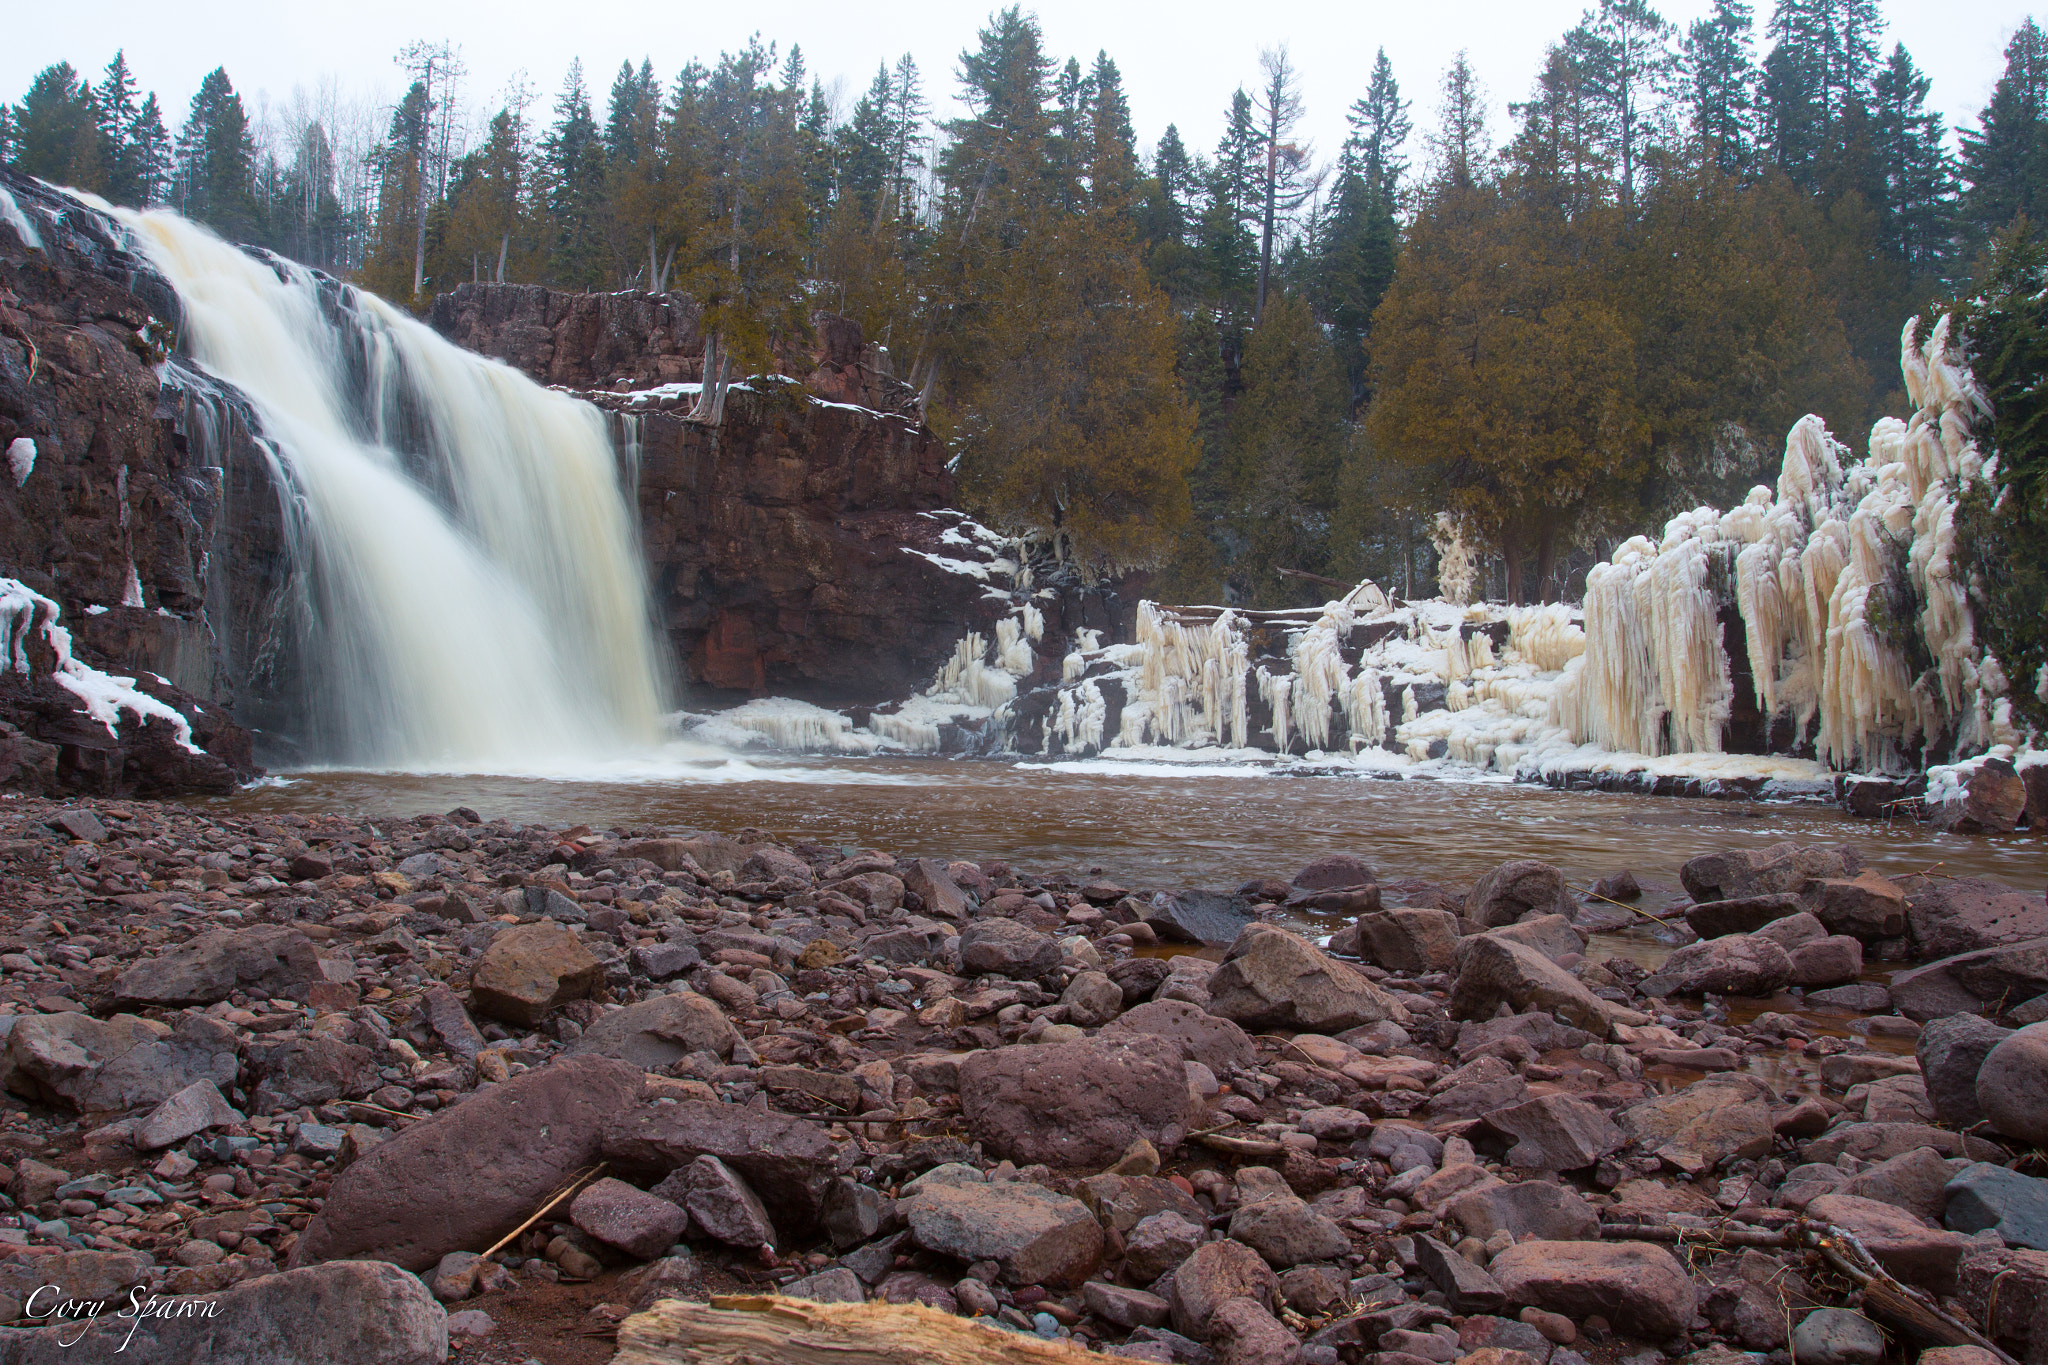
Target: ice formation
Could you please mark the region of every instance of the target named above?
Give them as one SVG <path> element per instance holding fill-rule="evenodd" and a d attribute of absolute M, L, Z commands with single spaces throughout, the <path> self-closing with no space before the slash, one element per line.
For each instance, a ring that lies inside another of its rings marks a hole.
<path fill-rule="evenodd" d="M 33 222 L 28 218 L 12 195 L 5 188 L 0 188 L 0 221 L 8 224 L 27 247 L 39 251 L 43 249 L 42 240 Z"/>
<path fill-rule="evenodd" d="M 108 675 L 72 657 L 70 631 L 59 623 L 61 607 L 13 578 L 0 578 L 0 620 L 6 632 L 9 665 L 17 674 L 31 675 L 30 640 L 38 631 L 56 656 L 51 678 L 78 698 L 86 712 L 118 738 L 120 712 L 127 711 L 146 724 L 150 718 L 162 719 L 171 725 L 177 743 L 189 752 L 199 754 L 188 719 L 172 707 L 135 689 L 136 679 Z"/>
<path fill-rule="evenodd" d="M 25 437 L 18 437 L 11 441 L 6 452 L 6 458 L 17 488 L 22 487 L 33 471 L 38 451 L 34 441 Z"/>

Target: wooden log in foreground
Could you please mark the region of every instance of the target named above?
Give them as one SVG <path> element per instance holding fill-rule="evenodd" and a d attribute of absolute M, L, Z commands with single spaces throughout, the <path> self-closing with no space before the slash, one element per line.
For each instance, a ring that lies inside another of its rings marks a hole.
<path fill-rule="evenodd" d="M 1102 1359 L 1064 1341 L 1047 1341 L 960 1318 L 920 1305 L 818 1303 L 772 1295 L 764 1296 L 714 1296 L 709 1304 L 667 1299 L 621 1322 L 613 1365 L 859 1365 L 1077 1365 Z"/>

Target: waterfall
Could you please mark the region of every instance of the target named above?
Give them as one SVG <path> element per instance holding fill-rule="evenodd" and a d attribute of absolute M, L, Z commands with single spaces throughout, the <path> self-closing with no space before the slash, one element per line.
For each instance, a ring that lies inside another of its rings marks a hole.
<path fill-rule="evenodd" d="M 181 347 L 198 366 L 242 391 L 259 419 L 259 438 L 285 500 L 287 533 L 305 574 L 306 757 L 335 766 L 448 771 L 541 771 L 630 756 L 663 739 L 663 684 L 633 515 L 601 413 L 587 404 L 540 387 L 508 367 L 462 351 L 392 305 L 281 259 L 257 257 L 170 213 L 108 210 L 132 231 L 137 249 L 175 289 L 183 305 Z"/>

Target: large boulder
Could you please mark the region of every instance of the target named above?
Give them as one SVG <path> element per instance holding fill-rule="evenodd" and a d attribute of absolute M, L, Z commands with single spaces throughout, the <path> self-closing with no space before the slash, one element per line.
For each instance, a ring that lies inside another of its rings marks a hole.
<path fill-rule="evenodd" d="M 346 1098 L 358 1098 L 383 1084 L 370 1049 L 325 1036 L 309 1035 L 279 1042 L 251 1044 L 248 1056 L 249 1066 L 256 1079 L 251 1102 L 253 1113 L 276 1114 Z"/>
<path fill-rule="evenodd" d="M 1908 925 L 1908 901 L 1904 889 L 1875 871 L 1864 871 L 1852 878 L 1818 878 L 1806 884 L 1802 897 L 1806 909 L 1817 917 L 1831 933 L 1850 935 L 1867 942 L 1904 935 Z"/>
<path fill-rule="evenodd" d="M 1149 1035 L 1166 1038 L 1179 1044 L 1185 1059 L 1202 1063 L 1219 1077 L 1256 1060 L 1257 1048 L 1250 1035 L 1237 1024 L 1183 1000 L 1153 1000 L 1127 1011 L 1102 1028 L 1101 1038 Z"/>
<path fill-rule="evenodd" d="M 1959 771 L 1946 799 L 1935 799 L 1930 792 L 1928 819 L 1936 828 L 1957 833 L 2012 833 L 2028 804 L 2028 790 L 2011 759 L 1986 756 Z"/>
<path fill-rule="evenodd" d="M 1928 1099 L 1942 1124 L 1962 1130 L 1982 1121 L 1985 1116 L 1977 1097 L 1977 1078 L 1989 1053 L 2013 1032 L 1975 1014 L 1959 1013 L 1927 1022 L 1915 1044 Z"/>
<path fill-rule="evenodd" d="M 1819 878 L 1851 878 L 1860 870 L 1860 857 L 1855 857 L 1850 850 L 1800 846 L 1788 841 L 1757 849 L 1731 850 L 1697 856 L 1681 868 L 1681 882 L 1697 902 L 1802 892 L 1809 880 Z"/>
<path fill-rule="evenodd" d="M 1527 859 L 1505 862 L 1482 877 L 1467 898 L 1466 917 L 1484 927 L 1495 927 L 1514 923 L 1529 914 L 1571 916 L 1578 907 L 1561 870 L 1544 862 Z"/>
<path fill-rule="evenodd" d="M 1535 949 L 1554 961 L 1561 961 L 1568 956 L 1582 956 L 1588 942 L 1572 920 L 1560 915 L 1533 915 L 1515 923 L 1487 930 L 1479 936 L 1522 944 Z M 1461 964 L 1469 939 L 1461 939 L 1454 957 L 1454 964 Z"/>
<path fill-rule="evenodd" d="M 1175 1330 L 1198 1341 L 1207 1335 L 1216 1310 L 1229 1301 L 1249 1299 L 1269 1309 L 1276 1307 L 1280 1286 L 1278 1277 L 1256 1250 L 1228 1238 L 1202 1244 L 1175 1269 L 1168 1294 Z"/>
<path fill-rule="evenodd" d="M 604 966 L 584 945 L 573 930 L 559 923 L 545 920 L 508 927 L 491 939 L 471 977 L 472 1003 L 477 1012 L 523 1027 L 531 1027 L 563 1002 L 588 996 L 603 980 Z"/>
<path fill-rule="evenodd" d="M 2026 1026 L 1996 1044 L 1986 1056 L 1976 1082 L 1978 1104 L 1991 1126 L 2005 1136 L 2048 1148 L 2048 1021 Z"/>
<path fill-rule="evenodd" d="M 1804 912 L 1804 903 L 1799 895 L 1781 892 L 1756 896 L 1718 899 L 1697 903 L 1687 908 L 1685 918 L 1689 927 L 1704 940 L 1724 935 L 1752 933 L 1771 923 Z"/>
<path fill-rule="evenodd" d="M 1639 990 L 1650 996 L 1716 994 L 1754 997 L 1769 996 L 1789 983 L 1794 972 L 1791 957 L 1779 944 L 1758 934 L 1730 934 L 1684 946 L 1672 952 L 1656 973 L 1640 982 Z"/>
<path fill-rule="evenodd" d="M 292 1265 L 362 1257 L 385 1260 L 418 1272 L 434 1265 L 449 1251 L 479 1250 L 510 1230 L 559 1189 L 571 1174 L 599 1159 L 605 1124 L 634 1105 L 644 1076 L 639 1069 L 605 1057 L 566 1058 L 511 1078 L 384 1139 L 335 1177 L 324 1204 L 293 1248 Z"/>
<path fill-rule="evenodd" d="M 1410 1018 L 1404 1006 L 1356 970 L 1325 953 L 1296 934 L 1269 924 L 1252 924 L 1242 931 L 1209 981 L 1210 1012 L 1252 1028 L 1278 1028 L 1327 1033 L 1388 1021 L 1406 1025 Z"/>
<path fill-rule="evenodd" d="M 1725 1162 L 1769 1153 L 1776 1137 L 1770 1106 L 1773 1096 L 1768 1085 L 1756 1078 L 1733 1072 L 1711 1075 L 1673 1093 L 1644 1100 L 1619 1111 L 1615 1120 L 1637 1148 L 1691 1174 L 1705 1171 Z"/>
<path fill-rule="evenodd" d="M 1350 946 L 1356 955 L 1390 971 L 1417 974 L 1452 970 L 1459 936 L 1456 916 L 1441 909 L 1396 907 L 1359 916 L 1350 932 Z M 1332 949 L 1340 948 L 1336 939 L 1332 940 Z"/>
<path fill-rule="evenodd" d="M 1249 898 L 1201 890 L 1157 891 L 1150 900 L 1143 920 L 1160 939 L 1170 942 L 1190 942 L 1219 947 L 1233 942 L 1247 925 L 1258 921 Z"/>
<path fill-rule="evenodd" d="M 1909 929 L 1921 956 L 1934 960 L 1994 947 L 2048 937 L 2048 902 L 2041 895 L 2021 892 L 2001 882 L 1985 878 L 1916 876 L 1903 879 L 1901 884 L 1907 896 Z"/>
<path fill-rule="evenodd" d="M 737 1172 L 760 1197 L 784 1237 L 811 1235 L 824 1219 L 827 1199 L 840 1164 L 840 1152 L 823 1127 L 809 1120 L 733 1104 L 688 1100 L 648 1103 L 615 1114 L 603 1127 L 600 1153 L 616 1172 L 630 1178 L 660 1179 L 704 1156 L 713 1156 Z"/>
<path fill-rule="evenodd" d="M 1888 985 L 1896 1012 L 1921 1022 L 1959 1012 L 1994 1013 L 2048 992 L 2048 936 L 1968 952 L 1895 974 Z"/>
<path fill-rule="evenodd" d="M 1942 1189 L 1946 1199 L 1943 1220 L 1948 1229 L 1969 1234 L 1992 1228 L 2007 1245 L 2048 1251 L 2048 1181 L 1986 1162 L 1975 1162 L 1953 1175 Z"/>
<path fill-rule="evenodd" d="M 1597 1313 L 1636 1337 L 1667 1338 L 1686 1332 L 1696 1307 L 1695 1290 L 1685 1266 L 1663 1247 L 1651 1243 L 1532 1240 L 1507 1248 L 1493 1258 L 1488 1270 L 1511 1302 L 1580 1319 Z"/>
<path fill-rule="evenodd" d="M 143 1316 L 123 1298 L 116 1310 L 54 1326 L 0 1333 L 0 1365 L 68 1365 L 79 1360 L 115 1360 L 143 1365 L 179 1365 L 200 1360 L 212 1365 L 440 1365 L 449 1358 L 446 1313 L 419 1278 L 380 1260 L 348 1260 L 252 1278 L 198 1298 L 142 1299 L 160 1310 L 166 1302 L 198 1309 Z"/>
<path fill-rule="evenodd" d="M 241 1066 L 234 1030 L 220 1021 L 195 1012 L 182 1013 L 172 1027 L 125 1013 L 102 1021 L 79 1011 L 18 1017 L 7 1037 L 5 1055 L 6 1083 L 9 1090 L 43 1104 L 76 1112 L 107 1112 L 155 1104 L 203 1079 L 225 1092 L 237 1083 Z"/>
<path fill-rule="evenodd" d="M 1539 951 L 1526 945 L 1490 935 L 1476 935 L 1461 944 L 1461 962 L 1449 1005 L 1454 1018 L 1480 1020 L 1491 1019 L 1504 1002 L 1514 1011 L 1552 1013 L 1604 1040 L 1614 1022 L 1646 1023 L 1645 1017 L 1596 998 L 1582 982 Z"/>
<path fill-rule="evenodd" d="M 305 1000 L 310 983 L 321 979 L 314 944 L 304 933 L 284 926 L 265 925 L 236 931 L 207 930 L 174 950 L 135 964 L 120 976 L 114 990 L 119 1007 L 206 1005 L 222 1001 L 238 988 L 260 996 Z"/>
<path fill-rule="evenodd" d="M 1019 980 L 1030 980 L 1045 975 L 1060 964 L 1062 953 L 1055 940 L 1016 921 L 1002 918 L 986 918 L 969 925 L 959 934 L 959 952 L 962 970 L 969 974 L 991 974 Z"/>
<path fill-rule="evenodd" d="M 693 1052 L 708 1051 L 722 1059 L 730 1056 L 738 1036 L 717 1003 L 689 990 L 659 996 L 603 1015 L 590 1025 L 570 1050 L 571 1055 L 598 1055 L 625 1061 L 649 1071 L 664 1071 Z"/>
<path fill-rule="evenodd" d="M 1551 1172 L 1586 1168 L 1627 1143 L 1628 1137 L 1603 1110 L 1583 1100 L 1553 1093 L 1481 1115 L 1483 1124 L 1511 1141 L 1506 1154 L 1509 1164 L 1520 1169 Z"/>
<path fill-rule="evenodd" d="M 1296 874 L 1289 885 L 1296 890 L 1323 891 L 1375 884 L 1377 880 L 1374 868 L 1362 858 L 1349 853 L 1334 853 L 1321 856 L 1311 861 Z"/>
<path fill-rule="evenodd" d="M 901 1205 L 917 1245 L 967 1263 L 994 1261 L 1005 1283 L 1067 1285 L 1083 1283 L 1102 1260 L 1105 1240 L 1101 1225 L 1081 1201 L 1020 1180 L 936 1185 L 921 1188 Z"/>
<path fill-rule="evenodd" d="M 1840 1226 L 1855 1234 L 1879 1264 L 1898 1279 L 1944 1294 L 1952 1293 L 1966 1240 L 1960 1233 L 1928 1227 L 1924 1220 L 1905 1210 L 1872 1199 L 1837 1193 L 1819 1195 L 1807 1204 L 1807 1216 L 1818 1222 Z"/>
<path fill-rule="evenodd" d="M 1332 1261 L 1351 1253 L 1350 1237 L 1332 1220 L 1311 1208 L 1304 1200 L 1290 1193 L 1276 1194 L 1242 1203 L 1232 1214 L 1228 1227 L 1229 1237 L 1255 1249 L 1274 1267 L 1284 1269 L 1303 1263 Z"/>
<path fill-rule="evenodd" d="M 1511 1184 L 1498 1184 L 1474 1188 L 1450 1201 L 1444 1213 L 1469 1235 L 1485 1240 L 1504 1230 L 1520 1241 L 1531 1237 L 1547 1240 L 1575 1241 L 1596 1236 L 1599 1219 L 1595 1209 L 1573 1189 L 1547 1180 L 1526 1180 Z"/>
<path fill-rule="evenodd" d="M 1188 1082 L 1181 1045 L 1169 1039 L 1142 1034 L 1050 1044 L 1008 1047 L 971 1054 L 959 1064 L 959 1090 L 963 1115 L 970 1132 L 998 1156 L 1068 1168 L 1100 1168 L 1116 1161 L 1140 1137 L 1165 1154 L 1178 1147 L 1199 1111 Z"/>

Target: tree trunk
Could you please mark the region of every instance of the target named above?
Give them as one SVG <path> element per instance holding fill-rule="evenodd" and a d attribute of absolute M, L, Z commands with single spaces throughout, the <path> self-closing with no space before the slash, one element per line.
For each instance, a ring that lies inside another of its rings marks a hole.
<path fill-rule="evenodd" d="M 496 267 L 495 282 L 502 285 L 505 281 L 505 270 L 509 245 L 509 233 L 501 234 L 501 244 Z"/>
<path fill-rule="evenodd" d="M 1254 327 L 1261 321 L 1269 285 L 1273 235 L 1275 226 L 1277 185 L 1277 129 L 1268 141 L 1262 222 L 1261 257 L 1254 316 Z"/>
<path fill-rule="evenodd" d="M 917 1304 L 824 1304 L 773 1296 L 717 1296 L 709 1306 L 678 1300 L 663 1301 L 621 1323 L 613 1365 L 738 1365 L 772 1361 L 780 1365 L 1077 1365 L 1101 1359 L 1068 1342 L 1045 1340 L 976 1323 Z"/>
<path fill-rule="evenodd" d="M 1553 586 L 1552 581 L 1557 565 L 1559 542 L 1559 529 L 1555 515 L 1544 515 L 1538 533 L 1536 597 L 1538 601 L 1552 601 Z M 1561 600 L 1561 588 L 1556 595 Z"/>

